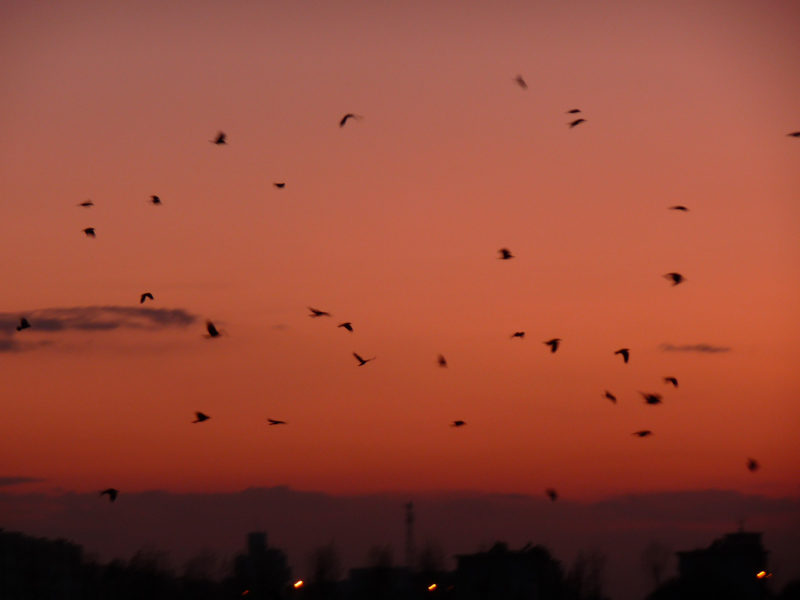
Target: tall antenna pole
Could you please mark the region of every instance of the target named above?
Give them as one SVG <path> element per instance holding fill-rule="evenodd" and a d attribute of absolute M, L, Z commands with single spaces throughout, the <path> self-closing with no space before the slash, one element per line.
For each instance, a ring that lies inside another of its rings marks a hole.
<path fill-rule="evenodd" d="M 414 566 L 415 552 L 414 527 L 415 519 L 414 507 L 413 502 L 410 502 L 405 505 L 406 511 L 406 562 L 409 570 L 413 570 Z"/>

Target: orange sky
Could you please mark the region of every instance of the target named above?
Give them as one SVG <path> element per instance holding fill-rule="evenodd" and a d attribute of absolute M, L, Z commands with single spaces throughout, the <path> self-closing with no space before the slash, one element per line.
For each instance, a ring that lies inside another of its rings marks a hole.
<path fill-rule="evenodd" d="M 3 417 L 0 421 L 0 475 L 45 479 L 26 489 L 224 491 L 276 484 L 335 493 L 455 489 L 539 494 L 547 486 L 577 499 L 640 491 L 723 488 L 775 496 L 799 494 L 800 190 L 800 141 L 785 134 L 800 129 L 799 5 L 795 2 L 696 2 L 677 2 L 344 2 L 4 3 L 0 9 L 0 186 Z M 117 328 L 42 330 L 35 320 L 95 306 L 139 309 L 139 294 L 148 291 L 156 298 L 145 309 L 179 309 L 195 322 L 137 327 L 126 312 L 103 311 Z M 207 317 L 226 332 L 219 340 L 202 339 Z M 725 352 L 665 351 L 662 345 L 728 348 Z M 663 393 L 663 405 L 646 406 L 638 391 Z M 674 270 L 688 279 L 675 288 L 661 276 Z M 309 319 L 307 306 L 330 311 L 333 318 Z M 564 341 L 554 356 L 542 342 L 555 336 Z M 229 135 L 227 147 L 208 143 L 221 129 Z M 358 369 L 352 352 L 378 359 Z M 744 468 L 749 455 L 763 464 L 756 474 Z M 213 417 L 206 423 L 190 424 L 197 409 Z M 570 130 L 573 107 L 587 121 Z M 288 420 L 287 427 L 267 427 L 266 417 Z M 680 380 L 676 391 L 661 381 L 668 374 Z M 514 260 L 497 260 L 501 247 L 512 250 Z M 612 352 L 630 347 L 630 365 Z M 641 428 L 654 430 L 647 440 L 630 435 Z M 601 397 L 607 388 L 619 398 L 616 406 Z M 337 126 L 350 111 L 364 118 Z M 677 203 L 690 207 L 688 214 L 666 210 Z M 24 314 L 32 329 L 14 331 Z M 97 239 L 85 238 L 83 228 L 96 227 Z M 351 320 L 353 334 L 335 326 Z M 511 81 L 520 73 L 528 91 Z M 436 367 L 439 352 L 450 367 Z"/>

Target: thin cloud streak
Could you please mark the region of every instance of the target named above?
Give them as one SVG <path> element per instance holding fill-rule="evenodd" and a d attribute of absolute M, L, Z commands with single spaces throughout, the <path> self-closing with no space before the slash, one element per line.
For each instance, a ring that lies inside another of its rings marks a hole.
<path fill-rule="evenodd" d="M 20 315 L 24 313 L 32 325 L 32 331 L 92 330 L 111 330 L 123 327 L 138 329 L 159 329 L 169 326 L 187 326 L 195 322 L 198 317 L 183 309 L 172 309 L 114 306 L 90 306 L 88 307 L 52 308 L 16 313 L 0 313 L 0 330 L 16 329 L 20 319 Z"/>
<path fill-rule="evenodd" d="M 0 476 L 0 487 L 7 486 L 17 485 L 29 483 L 36 483 L 46 481 L 40 478 L 24 477 L 4 476 Z"/>
<path fill-rule="evenodd" d="M 37 337 L 37 333 L 61 333 L 69 331 L 104 332 L 125 329 L 144 331 L 158 331 L 169 328 L 185 328 L 197 322 L 199 317 L 182 308 L 173 309 L 144 307 L 110 306 L 90 306 L 86 307 L 60 307 L 10 313 L 0 313 L 0 354 L 22 352 L 52 345 L 54 341 L 46 339 L 30 339 Z M 17 332 L 17 327 L 23 314 L 31 324 L 31 328 L 22 333 Z"/>
<path fill-rule="evenodd" d="M 698 344 L 677 346 L 669 343 L 663 343 L 658 347 L 665 352 L 686 352 L 709 353 L 722 353 L 731 351 L 733 348 L 721 346 L 714 346 L 702 343 Z"/>

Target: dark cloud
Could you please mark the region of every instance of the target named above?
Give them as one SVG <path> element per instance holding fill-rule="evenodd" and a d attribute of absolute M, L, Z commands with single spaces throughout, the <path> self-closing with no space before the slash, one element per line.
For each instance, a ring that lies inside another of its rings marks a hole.
<path fill-rule="evenodd" d="M 0 476 L 0 487 L 7 486 L 23 484 L 28 483 L 35 483 L 44 481 L 44 479 L 27 477 Z"/>
<path fill-rule="evenodd" d="M 26 350 L 30 350 L 39 347 L 51 345 L 52 342 L 48 340 L 38 340 L 34 341 L 26 340 L 22 341 L 18 338 L 10 337 L 1 337 L 7 333 L 0 330 L 0 353 L 20 352 Z"/>
<path fill-rule="evenodd" d="M 20 348 L 18 343 L 14 339 L 8 338 L 0 338 L 0 352 L 12 352 L 19 351 Z"/>
<path fill-rule="evenodd" d="M 667 352 L 687 352 L 710 353 L 719 353 L 731 351 L 731 347 L 718 346 L 714 346 L 707 344 L 682 345 L 678 346 L 668 343 L 664 343 L 660 345 L 660 350 Z"/>
<path fill-rule="evenodd" d="M 109 331 L 122 328 L 155 331 L 170 327 L 186 327 L 196 322 L 198 317 L 183 309 L 173 309 L 142 307 L 103 306 L 52 308 L 12 313 L 0 313 L 0 352 L 13 352 L 28 349 L 49 343 L 45 341 L 30 341 L 30 337 L 38 332 L 89 331 Z M 22 316 L 26 316 L 32 327 L 21 334 L 16 332 Z"/>

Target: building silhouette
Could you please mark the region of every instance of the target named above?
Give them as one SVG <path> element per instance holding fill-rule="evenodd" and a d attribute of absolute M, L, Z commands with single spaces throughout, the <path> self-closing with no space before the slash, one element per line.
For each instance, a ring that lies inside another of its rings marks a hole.
<path fill-rule="evenodd" d="M 542 546 L 528 545 L 519 550 L 510 550 L 505 543 L 498 542 L 489 551 L 472 554 L 456 555 L 457 565 L 452 589 L 453 597 L 459 600 L 560 600 L 566 596 L 563 573 L 560 563 L 553 558 L 548 550 Z"/>
<path fill-rule="evenodd" d="M 767 562 L 768 551 L 763 547 L 761 533 L 739 531 L 727 534 L 711 543 L 708 548 L 677 552 L 678 564 L 678 577 L 664 583 L 648 596 L 648 600 L 668 600 L 680 598 L 684 600 L 759 600 L 773 597 L 768 588 L 769 574 Z"/>
<path fill-rule="evenodd" d="M 234 562 L 234 578 L 235 584 L 249 599 L 282 598 L 291 578 L 291 573 L 286 555 L 282 550 L 268 546 L 266 532 L 250 532 L 247 537 L 247 547 L 246 552 L 237 556 Z"/>

